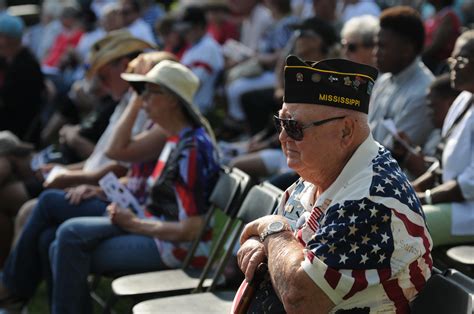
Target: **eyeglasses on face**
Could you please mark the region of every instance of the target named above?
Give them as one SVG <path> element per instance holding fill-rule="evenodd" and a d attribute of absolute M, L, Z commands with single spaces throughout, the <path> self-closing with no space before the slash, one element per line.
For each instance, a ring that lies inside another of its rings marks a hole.
<path fill-rule="evenodd" d="M 284 129 L 288 136 L 292 139 L 296 141 L 301 141 L 304 136 L 304 129 L 315 126 L 319 126 L 335 120 L 339 120 L 345 118 L 345 116 L 339 116 L 321 120 L 308 123 L 308 124 L 304 125 L 297 121 L 292 119 L 282 119 L 277 116 L 273 116 L 274 123 L 276 128 L 279 133 Z"/>
<path fill-rule="evenodd" d="M 369 48 L 373 47 L 373 44 L 365 43 L 361 43 L 349 42 L 345 40 L 342 40 L 341 43 L 344 48 L 347 49 L 348 52 L 353 53 L 357 52 L 358 51 L 360 47 Z"/>
<path fill-rule="evenodd" d="M 447 59 L 448 63 L 451 67 L 455 67 L 453 66 L 457 65 L 462 68 L 466 66 L 469 62 L 470 61 L 469 58 L 460 56 L 456 56 L 458 57 L 450 57 Z"/>

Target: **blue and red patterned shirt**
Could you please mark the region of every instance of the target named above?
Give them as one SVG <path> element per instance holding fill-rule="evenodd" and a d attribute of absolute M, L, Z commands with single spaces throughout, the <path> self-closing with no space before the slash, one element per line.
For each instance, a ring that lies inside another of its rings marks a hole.
<path fill-rule="evenodd" d="M 205 215 L 209 209 L 208 199 L 217 180 L 220 167 L 217 152 L 210 137 L 203 128 L 185 128 L 177 136 L 169 137 L 162 151 L 151 176 L 148 181 L 149 194 L 144 216 L 150 219 L 156 219 L 164 221 L 181 221 L 193 216 Z M 156 243 L 162 259 L 165 264 L 172 268 L 180 267 L 190 247 L 191 242 L 173 242 L 165 241 L 155 238 Z M 209 250 L 211 241 L 211 229 L 199 245 L 191 265 L 197 267 L 204 266 Z"/>
<path fill-rule="evenodd" d="M 319 288 L 321 288 L 336 305 L 331 312 L 358 308 L 365 313 L 409 313 L 409 303 L 424 286 L 426 281 L 431 276 L 432 263 L 431 255 L 432 241 L 427 229 L 421 205 L 410 183 L 388 151 L 369 136 L 353 155 L 334 183 L 315 200 L 316 187 L 312 184 L 301 180 L 297 182 L 286 191 L 278 212 L 287 218 L 295 231 L 295 235 L 304 247 L 305 259 L 302 263 L 302 267 Z"/>

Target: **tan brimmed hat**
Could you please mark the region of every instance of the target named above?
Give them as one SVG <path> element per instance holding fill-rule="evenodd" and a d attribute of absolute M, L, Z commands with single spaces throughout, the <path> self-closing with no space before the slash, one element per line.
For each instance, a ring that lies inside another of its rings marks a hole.
<path fill-rule="evenodd" d="M 33 145 L 21 141 L 16 135 L 9 131 L 0 131 L 0 156 L 12 154 L 13 155 L 25 155 L 33 151 Z"/>
<path fill-rule="evenodd" d="M 200 112 L 193 102 L 194 95 L 199 87 L 199 78 L 189 69 L 180 63 L 168 60 L 163 60 L 155 66 L 145 75 L 129 73 L 122 73 L 120 77 L 129 82 L 137 82 L 157 84 L 167 88 L 177 95 L 182 101 L 186 110 L 197 125 L 205 127 L 211 137 L 213 137 L 213 133 L 207 120 Z"/>
<path fill-rule="evenodd" d="M 119 58 L 136 52 L 140 52 L 149 49 L 155 48 L 153 44 L 147 42 L 137 38 L 132 35 L 127 31 L 123 30 L 118 30 L 109 33 L 106 37 L 96 42 L 91 48 L 89 53 L 88 64 L 87 77 L 90 78 L 95 75 L 99 68 L 112 61 Z"/>

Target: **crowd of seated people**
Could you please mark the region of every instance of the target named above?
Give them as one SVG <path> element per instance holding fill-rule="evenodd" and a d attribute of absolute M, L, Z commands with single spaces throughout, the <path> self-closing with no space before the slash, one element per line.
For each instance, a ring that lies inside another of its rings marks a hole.
<path fill-rule="evenodd" d="M 325 59 L 343 59 L 373 67 L 380 73 L 376 79 L 327 76 L 331 83 L 359 92 L 366 86 L 370 96 L 366 118 L 373 139 L 388 150 L 411 182 L 422 205 L 434 248 L 474 242 L 474 200 L 472 145 L 473 140 L 472 108 L 474 88 L 474 35 L 470 29 L 472 1 L 436 0 L 413 2 L 412 6 L 403 5 L 388 7 L 384 1 L 306 0 L 201 0 L 149 1 L 127 0 L 57 1 L 42 1 L 37 24 L 6 12 L 0 13 L 0 270 L 0 308 L 10 306 L 20 309 L 33 298 L 40 282 L 46 279 L 52 313 L 63 313 L 76 306 L 80 313 L 89 312 L 86 276 L 90 273 L 137 272 L 180 267 L 189 242 L 196 236 L 207 208 L 207 198 L 216 180 L 219 166 L 236 167 L 248 173 L 256 183 L 267 180 L 285 190 L 301 177 L 282 145 L 287 124 L 282 122 L 281 108 L 288 100 L 285 92 L 287 57 L 292 54 L 307 62 L 308 69 Z M 123 209 L 105 194 L 99 181 L 111 172 L 116 175 L 138 201 L 141 210 L 133 212 Z M 122 252 L 121 243 L 143 243 L 144 252 Z M 94 239 L 85 244 L 74 238 L 75 229 Z M 145 254 L 148 263 L 132 259 L 137 254 Z M 80 271 L 69 264 L 83 258 Z M 202 243 L 202 257 L 208 253 L 208 243 Z M 322 78 L 316 73 L 310 80 L 317 84 Z M 333 94 L 334 103 L 344 102 Z"/>

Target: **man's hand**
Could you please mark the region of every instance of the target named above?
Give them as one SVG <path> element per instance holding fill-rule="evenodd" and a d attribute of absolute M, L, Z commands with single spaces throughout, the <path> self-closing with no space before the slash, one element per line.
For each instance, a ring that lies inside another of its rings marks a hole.
<path fill-rule="evenodd" d="M 254 275 L 256 269 L 258 265 L 266 260 L 266 255 L 264 245 L 259 241 L 257 237 L 252 237 L 243 243 L 237 254 L 237 261 L 240 268 L 245 275 L 246 280 L 249 282 L 251 281 Z"/>
<path fill-rule="evenodd" d="M 269 215 L 260 218 L 251 222 L 251 223 L 247 224 L 243 231 L 241 235 L 240 241 L 241 245 L 251 237 L 259 237 L 262 232 L 264 232 L 269 224 L 275 221 L 282 221 L 286 225 L 288 224 L 286 219 L 279 215 Z M 287 229 L 290 229 L 288 225 Z"/>
<path fill-rule="evenodd" d="M 66 197 L 72 205 L 76 205 L 83 201 L 84 200 L 94 197 L 102 197 L 103 195 L 102 190 L 100 187 L 91 185 L 84 184 L 76 187 L 66 189 Z"/>
<path fill-rule="evenodd" d="M 133 228 L 139 220 L 136 215 L 133 214 L 129 209 L 123 208 L 119 206 L 115 203 L 111 203 L 107 208 L 107 212 L 112 223 L 116 225 L 129 232 L 133 232 Z"/>

